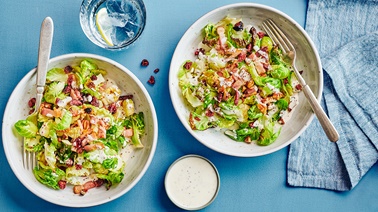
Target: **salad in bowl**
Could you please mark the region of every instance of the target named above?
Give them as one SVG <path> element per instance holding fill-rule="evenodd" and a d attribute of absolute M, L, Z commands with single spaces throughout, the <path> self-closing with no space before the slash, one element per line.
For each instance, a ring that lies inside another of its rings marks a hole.
<path fill-rule="evenodd" d="M 155 109 L 152 101 L 146 89 L 136 76 L 129 70 L 117 62 L 98 55 L 82 53 L 75 53 L 58 56 L 49 60 L 46 84 L 41 106 L 35 109 L 34 100 L 36 93 L 36 69 L 32 69 L 17 85 L 9 99 L 4 114 L 2 129 L 3 145 L 8 162 L 14 173 L 23 185 L 33 193 L 41 198 L 54 204 L 71 207 L 86 207 L 98 205 L 117 199 L 134 187 L 145 174 L 153 158 L 157 146 L 158 127 Z M 36 153 L 38 164 L 32 171 L 23 167 L 23 149 Z M 39 113 L 35 121 L 27 116 L 35 110 Z"/>
<path fill-rule="evenodd" d="M 191 107 L 189 118 L 190 127 L 194 130 L 206 130 L 210 128 L 223 128 L 226 135 L 233 140 L 248 143 L 254 143 L 264 146 L 272 144 L 278 137 L 282 127 L 288 120 L 291 113 L 298 103 L 298 97 L 301 87 L 289 63 L 285 61 L 281 51 L 264 32 L 258 30 L 252 25 L 245 26 L 242 19 L 228 16 L 214 24 L 209 22 L 203 29 L 203 39 L 193 54 L 197 57 L 193 60 L 188 60 L 184 62 L 179 71 L 179 83 L 184 99 L 190 103 Z"/>
<path fill-rule="evenodd" d="M 261 25 L 266 19 L 271 19 L 282 29 L 297 51 L 296 67 L 304 72 L 301 74 L 319 101 L 322 91 L 322 72 L 320 58 L 312 41 L 300 24 L 284 13 L 274 8 L 265 5 L 253 3 L 237 3 L 220 7 L 206 13 L 192 24 L 184 34 L 177 45 L 170 64 L 169 81 L 169 87 L 171 100 L 178 118 L 189 133 L 197 140 L 211 149 L 224 154 L 241 157 L 253 157 L 269 154 L 284 148 L 296 139 L 307 127 L 312 121 L 314 114 L 301 89 L 292 71 L 290 64 L 286 63 L 279 48 L 272 44 L 271 40 L 262 29 Z"/>
<path fill-rule="evenodd" d="M 110 79 L 105 79 L 106 71 L 98 68 L 96 64 L 88 60 L 82 60 L 79 65 L 73 66 L 68 65 L 63 68 L 54 68 L 48 71 L 46 78 L 47 82 L 41 106 L 33 109 L 38 111 L 36 123 L 30 119 L 20 120 L 15 123 L 15 128 L 20 135 L 24 137 L 24 148 L 28 151 L 37 153 L 38 164 L 33 171 L 34 175 L 39 182 L 54 189 L 65 189 L 67 183 L 74 185 L 73 193 L 83 195 L 91 188 L 98 187 L 104 184 L 109 188 L 121 182 L 124 176 L 123 170 L 126 165 L 120 154 L 120 149 L 130 144 L 137 148 L 143 148 L 140 137 L 144 132 L 144 123 L 143 112 L 136 113 L 132 95 L 122 95 L 121 91 L 115 82 Z M 30 107 L 34 107 L 35 98 L 31 98 L 28 103 Z"/>

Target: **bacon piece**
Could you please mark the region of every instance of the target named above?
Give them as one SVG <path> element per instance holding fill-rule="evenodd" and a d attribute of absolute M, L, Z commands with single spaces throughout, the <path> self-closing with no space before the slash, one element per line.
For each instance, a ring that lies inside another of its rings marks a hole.
<path fill-rule="evenodd" d="M 254 62 L 256 69 L 257 72 L 260 76 L 265 75 L 266 71 L 262 63 L 258 61 L 254 61 Z"/>
<path fill-rule="evenodd" d="M 94 143 L 96 144 L 91 144 L 84 146 L 84 150 L 88 152 L 93 151 L 97 149 L 103 149 L 105 147 L 104 144 L 100 143 Z"/>
<path fill-rule="evenodd" d="M 133 136 L 133 131 L 130 127 L 130 129 L 125 129 L 122 133 L 123 136 L 125 137 L 129 137 Z"/>
<path fill-rule="evenodd" d="M 44 108 L 44 106 L 41 110 L 41 115 L 49 117 L 56 117 L 56 115 L 55 111 L 48 108 Z"/>
<path fill-rule="evenodd" d="M 237 80 L 232 84 L 232 88 L 236 90 L 238 90 L 240 87 L 244 85 L 244 82 L 241 80 Z"/>
<path fill-rule="evenodd" d="M 263 104 L 258 103 L 260 104 L 257 104 L 258 109 L 264 114 L 266 114 L 267 110 L 267 106 Z"/>

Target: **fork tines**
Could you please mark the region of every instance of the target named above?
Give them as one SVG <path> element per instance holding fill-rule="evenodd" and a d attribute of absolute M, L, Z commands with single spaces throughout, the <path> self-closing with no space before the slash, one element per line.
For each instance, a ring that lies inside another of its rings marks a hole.
<path fill-rule="evenodd" d="M 265 31 L 272 40 L 275 45 L 279 45 L 279 46 L 283 52 L 283 53 L 287 53 L 294 50 L 294 46 L 291 43 L 287 37 L 282 31 L 275 23 L 274 21 L 270 19 L 266 19 L 262 24 L 262 26 Z"/>
<path fill-rule="evenodd" d="M 30 152 L 25 149 L 23 151 L 23 164 L 24 168 L 30 170 L 34 169 L 35 166 L 36 168 L 37 162 L 36 156 L 34 152 Z"/>

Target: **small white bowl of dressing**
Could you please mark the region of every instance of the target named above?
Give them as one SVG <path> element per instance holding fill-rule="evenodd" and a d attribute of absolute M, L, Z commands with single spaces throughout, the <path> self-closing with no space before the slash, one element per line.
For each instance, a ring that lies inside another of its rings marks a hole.
<path fill-rule="evenodd" d="M 210 161 L 202 156 L 190 154 L 179 158 L 169 167 L 165 177 L 165 187 L 167 195 L 174 204 L 179 207 L 186 210 L 197 210 L 205 208 L 213 202 L 217 195 L 220 187 L 220 179 L 219 174 L 214 164 Z"/>

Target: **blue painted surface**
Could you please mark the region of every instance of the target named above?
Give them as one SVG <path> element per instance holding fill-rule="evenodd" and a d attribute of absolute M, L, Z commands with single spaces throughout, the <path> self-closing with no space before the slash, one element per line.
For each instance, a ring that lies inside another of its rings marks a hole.
<path fill-rule="evenodd" d="M 185 1 L 169 0 L 154 1 L 145 0 L 147 11 L 147 26 L 140 40 L 129 49 L 118 52 L 104 50 L 91 43 L 82 32 L 79 21 L 80 0 L 53 1 L 49 0 L 36 0 L 34 1 L 2 1 L 0 9 L 0 43 L 1 55 L 0 64 L 2 76 L 0 86 L 0 119 L 2 120 L 6 103 L 13 89 L 25 74 L 36 65 L 38 48 L 40 25 L 44 17 L 51 16 L 54 21 L 55 31 L 51 57 L 69 53 L 79 52 L 92 53 L 108 57 L 122 64 L 132 71 L 144 83 L 154 102 L 158 116 L 159 126 L 158 144 L 154 159 L 145 175 L 133 189 L 123 196 L 109 203 L 99 206 L 75 210 L 82 211 L 172 211 L 180 210 L 168 199 L 164 189 L 165 172 L 173 161 L 186 154 L 199 154 L 211 160 L 217 166 L 221 179 L 221 186 L 217 199 L 203 211 L 378 211 L 378 165 L 373 166 L 356 188 L 347 192 L 337 192 L 326 190 L 307 188 L 293 188 L 286 184 L 286 168 L 288 147 L 270 155 L 254 158 L 240 158 L 223 155 L 207 148 L 192 137 L 181 124 L 175 113 L 169 97 L 168 81 L 169 67 L 172 55 L 179 40 L 190 25 L 207 12 L 224 5 L 239 2 L 232 0 L 189 0 Z M 2 145 L 0 145 L 0 211 L 68 211 L 73 209 L 55 205 L 41 199 L 26 189 L 14 175 L 6 159 Z M 286 13 L 304 27 L 307 1 L 299 0 L 276 1 L 272 0 L 257 0 L 253 2 L 269 5 Z M 147 68 L 140 68 L 140 61 L 145 58 L 151 62 Z M 151 75 L 156 76 L 156 85 L 148 86 L 147 81 Z M 161 69 L 157 75 L 152 73 L 155 68 Z"/>

